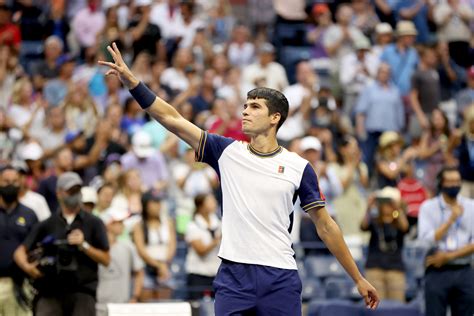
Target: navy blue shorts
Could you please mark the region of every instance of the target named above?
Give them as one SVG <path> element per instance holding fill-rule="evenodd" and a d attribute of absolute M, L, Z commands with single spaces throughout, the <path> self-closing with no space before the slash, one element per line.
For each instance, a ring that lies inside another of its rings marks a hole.
<path fill-rule="evenodd" d="M 223 259 L 213 284 L 215 291 L 215 312 L 216 316 L 260 315 L 279 316 L 301 316 L 301 298 L 302 284 L 298 274 L 297 270 L 283 269 L 259 265 L 237 263 Z"/>

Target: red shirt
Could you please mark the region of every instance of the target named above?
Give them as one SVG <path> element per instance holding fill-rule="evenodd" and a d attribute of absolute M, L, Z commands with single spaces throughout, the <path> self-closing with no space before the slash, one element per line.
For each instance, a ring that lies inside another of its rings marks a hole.
<path fill-rule="evenodd" d="M 5 44 L 3 45 L 11 46 L 17 49 L 19 49 L 21 41 L 21 35 L 20 30 L 18 26 L 10 23 L 0 27 L 0 44 Z"/>
<path fill-rule="evenodd" d="M 233 120 L 229 122 L 227 128 L 221 134 L 222 136 L 231 138 L 238 141 L 243 141 L 248 142 L 249 138 L 242 132 L 242 120 L 240 119 L 233 119 Z M 209 130 L 210 133 L 216 133 L 216 132 L 219 128 L 223 122 L 223 120 L 219 118 L 211 125 L 211 126 Z"/>
<path fill-rule="evenodd" d="M 423 186 L 421 182 L 416 179 L 410 178 L 403 178 L 398 184 L 397 186 L 400 191 L 402 200 L 407 204 L 407 216 L 414 217 L 418 217 L 419 208 L 423 201 L 427 199 L 428 197 L 426 190 Z"/>

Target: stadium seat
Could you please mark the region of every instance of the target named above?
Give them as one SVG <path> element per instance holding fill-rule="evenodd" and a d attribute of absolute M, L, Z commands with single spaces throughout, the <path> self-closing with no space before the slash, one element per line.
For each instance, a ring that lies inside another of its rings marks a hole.
<path fill-rule="evenodd" d="M 191 305 L 187 302 L 168 302 L 164 303 L 145 303 L 123 304 L 108 304 L 107 306 L 108 316 L 152 316 L 191 316 Z"/>
<path fill-rule="evenodd" d="M 382 300 L 376 310 L 371 310 L 363 308 L 363 315 L 372 316 L 401 316 L 399 315 L 408 316 L 422 316 L 420 310 L 414 306 L 396 301 L 386 300 Z"/>
<path fill-rule="evenodd" d="M 331 256 L 308 256 L 305 260 L 305 266 L 309 277 L 316 277 L 322 279 L 329 277 L 348 277 L 345 271 L 343 268 L 335 258 Z"/>
<path fill-rule="evenodd" d="M 323 284 L 317 279 L 303 279 L 302 282 L 303 282 L 302 293 L 302 298 L 303 302 L 307 302 L 314 299 L 321 299 L 325 298 L 325 292 Z"/>
<path fill-rule="evenodd" d="M 330 277 L 325 280 L 324 285 L 325 291 L 325 295 L 327 299 L 345 299 L 360 300 L 361 298 L 358 293 L 357 289 L 353 281 L 349 279 L 345 278 L 334 277 Z"/>
<path fill-rule="evenodd" d="M 340 316 L 362 316 L 365 308 L 358 304 L 345 300 L 312 300 L 308 305 L 308 309 L 307 316 L 333 316 L 335 315 Z"/>

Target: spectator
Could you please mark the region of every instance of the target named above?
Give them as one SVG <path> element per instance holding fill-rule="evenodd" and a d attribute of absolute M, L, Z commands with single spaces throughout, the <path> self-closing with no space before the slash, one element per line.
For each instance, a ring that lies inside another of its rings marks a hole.
<path fill-rule="evenodd" d="M 441 101 L 439 76 L 437 70 L 438 61 L 436 51 L 432 48 L 426 47 L 422 50 L 420 63 L 418 68 L 413 74 L 411 81 L 411 85 L 410 100 L 414 115 L 411 116 L 409 130 L 411 135 L 416 138 L 420 136 L 422 130 L 429 128 L 429 122 L 428 117 L 430 116 L 434 109 L 438 108 L 440 101 Z"/>
<path fill-rule="evenodd" d="M 171 295 L 170 280 L 171 277 L 169 267 L 175 255 L 176 249 L 176 236 L 174 224 L 163 211 L 162 198 L 158 191 L 152 190 L 144 194 L 142 198 L 142 220 L 133 228 L 133 238 L 140 256 L 146 264 L 144 286 L 140 300 L 144 302 L 155 299 L 169 299 Z"/>
<path fill-rule="evenodd" d="M 27 175 L 29 171 L 28 167 L 24 161 L 18 161 L 15 168 L 18 172 L 20 176 L 20 185 L 18 195 L 18 199 L 20 203 L 29 208 L 34 212 L 39 222 L 48 218 L 51 214 L 51 212 L 46 201 L 44 197 L 36 192 L 32 191 L 28 186 L 27 179 Z"/>
<path fill-rule="evenodd" d="M 5 45 L 0 45 L 0 109 L 6 110 L 10 103 L 13 90 L 17 77 L 21 76 L 23 71 L 21 66 L 18 61 L 18 56 L 16 52 L 10 47 Z"/>
<path fill-rule="evenodd" d="M 466 68 L 473 64 L 469 48 L 472 34 L 472 22 L 474 19 L 474 12 L 472 5 L 462 3 L 458 0 L 449 0 L 443 3 L 438 3 L 433 10 L 433 19 L 437 26 L 437 36 L 439 40 L 447 42 L 449 46 L 449 52 L 456 64 Z"/>
<path fill-rule="evenodd" d="M 424 0 L 401 0 L 396 3 L 394 10 L 398 20 L 412 20 L 418 32 L 416 40 L 418 43 L 427 44 L 431 41 L 431 36 L 428 23 L 428 17 L 432 9 L 432 4 Z"/>
<path fill-rule="evenodd" d="M 314 101 L 317 101 L 317 93 L 319 89 L 319 79 L 308 61 L 301 61 L 296 66 L 296 83 L 287 87 L 282 93 L 287 97 L 289 104 L 289 112 L 284 125 L 282 125 L 277 134 L 278 139 L 284 144 L 288 144 L 292 139 L 304 136 L 307 128 L 305 113 Z"/>
<path fill-rule="evenodd" d="M 470 105 L 474 104 L 474 66 L 471 66 L 467 71 L 467 87 L 459 92 L 456 96 L 457 107 L 458 111 L 458 117 L 463 115 L 463 113 Z"/>
<path fill-rule="evenodd" d="M 59 69 L 59 76 L 45 83 L 43 91 L 44 97 L 48 103 L 49 106 L 59 106 L 66 96 L 69 90 L 69 87 L 73 84 L 72 80 L 74 69 L 76 65 L 73 57 L 69 55 L 64 55 L 58 59 Z"/>
<path fill-rule="evenodd" d="M 446 106 L 446 103 L 452 104 L 452 108 L 457 108 L 454 99 L 455 95 L 465 86 L 466 80 L 466 70 L 455 62 L 450 55 L 448 44 L 445 42 L 439 41 L 436 47 L 439 63 L 437 70 L 440 78 L 441 98 L 442 104 L 441 102 L 440 107 Z M 453 116 L 456 116 L 455 112 Z"/>
<path fill-rule="evenodd" d="M 110 257 L 111 263 L 108 267 L 100 266 L 98 271 L 99 283 L 97 290 L 97 316 L 107 316 L 106 304 L 111 303 L 137 303 L 141 295 L 144 275 L 144 263 L 138 255 L 136 248 L 129 240 L 123 240 L 119 238 L 124 233 L 124 226 L 123 222 L 129 215 L 128 210 L 110 209 L 100 216 L 106 227 L 107 231 L 108 240 L 110 247 Z"/>
<path fill-rule="evenodd" d="M 328 57 L 329 57 L 324 45 L 324 41 L 325 35 L 327 31 L 332 25 L 332 17 L 331 12 L 327 4 L 321 3 L 317 3 L 313 5 L 311 12 L 311 16 L 313 19 L 314 25 L 309 26 L 307 33 L 307 38 L 308 42 L 312 44 L 311 58 L 312 64 L 316 64 L 316 68 L 327 70 L 331 69 L 330 68 Z"/>
<path fill-rule="evenodd" d="M 213 69 L 205 69 L 202 75 L 202 82 L 200 82 L 198 89 L 194 89 L 196 93 L 187 100 L 192 104 L 194 117 L 195 116 L 204 111 L 208 111 L 211 107 L 216 98 L 216 90 L 214 86 L 215 72 Z M 198 80 L 194 80 L 191 84 L 191 86 L 195 87 L 195 82 Z"/>
<path fill-rule="evenodd" d="M 47 12 L 46 20 L 44 24 L 43 32 L 45 36 L 49 37 L 54 35 L 60 38 L 62 42 L 65 46 L 65 51 L 69 51 L 69 48 L 67 44 L 67 38 L 70 31 L 70 26 L 69 21 L 66 15 L 65 8 L 65 3 L 57 2 L 52 2 L 50 8 L 49 12 Z"/>
<path fill-rule="evenodd" d="M 339 63 L 344 56 L 354 51 L 353 44 L 357 41 L 364 37 L 363 33 L 356 27 L 351 25 L 351 21 L 353 16 L 353 10 L 349 4 L 342 4 L 338 6 L 336 17 L 337 24 L 331 25 L 325 33 L 324 38 L 324 45 L 328 54 L 333 59 L 333 68 L 339 69 Z"/>
<path fill-rule="evenodd" d="M 5 316 L 9 315 L 22 316 L 27 316 L 31 315 L 31 311 L 29 310 L 25 301 L 25 293 L 21 292 L 25 278 L 24 274 L 15 263 L 13 259 L 15 249 L 21 244 L 38 220 L 34 212 L 29 208 L 22 204 L 18 200 L 18 195 L 21 185 L 19 172 L 11 166 L 4 166 L 0 171 L 0 247 L 1 251 L 0 260 L 0 290 L 2 293 L 0 300 L 0 315 Z"/>
<path fill-rule="evenodd" d="M 82 197 L 81 200 L 84 211 L 92 214 L 93 211 L 97 202 L 97 193 L 95 188 L 89 186 L 85 186 L 81 188 L 81 193 Z"/>
<path fill-rule="evenodd" d="M 16 24 L 12 23 L 11 17 L 12 13 L 11 9 L 7 5 L 3 4 L 0 7 L 0 45 L 4 45 L 10 47 L 16 51 L 16 52 L 20 52 L 21 40 L 21 35 L 20 28 Z"/>
<path fill-rule="evenodd" d="M 240 114 L 239 103 L 234 99 L 225 100 L 221 99 L 217 99 L 214 103 L 213 107 L 219 107 L 219 112 L 218 116 L 214 122 L 209 126 L 209 132 L 217 134 L 237 140 L 244 141 L 248 141 L 248 136 L 243 133 L 241 129 L 242 125 L 242 118 Z"/>
<path fill-rule="evenodd" d="M 41 60 L 33 64 L 31 68 L 31 72 L 33 77 L 33 83 L 35 90 L 41 91 L 45 84 L 46 80 L 54 79 L 59 76 L 60 65 L 58 64 L 58 60 L 60 56 L 64 53 L 64 44 L 61 39 L 55 35 L 51 35 L 45 40 L 44 45 L 44 58 Z"/>
<path fill-rule="evenodd" d="M 455 156 L 459 162 L 459 169 L 462 179 L 462 188 L 461 195 L 470 198 L 474 198 L 474 106 L 472 106 L 466 110 L 464 126 L 463 125 L 461 133 L 457 131 L 454 135 L 455 140 L 450 147 L 450 152 L 454 151 Z"/>
<path fill-rule="evenodd" d="M 254 44 L 250 40 L 250 30 L 244 25 L 239 25 L 234 28 L 233 32 L 232 40 L 229 44 L 227 50 L 227 54 L 230 64 L 235 67 L 243 68 L 249 65 L 254 62 L 255 56 L 255 48 Z"/>
<path fill-rule="evenodd" d="M 412 21 L 399 21 L 395 30 L 396 42 L 386 46 L 381 56 L 381 61 L 387 63 L 390 67 L 392 71 L 392 75 L 391 77 L 394 83 L 398 88 L 404 100 L 404 105 L 408 104 L 407 98 L 411 88 L 411 78 L 417 66 L 419 57 L 417 51 L 413 46 L 416 36 L 418 33 Z"/>
<path fill-rule="evenodd" d="M 348 116 L 352 117 L 356 101 L 360 93 L 368 84 L 372 83 L 377 73 L 377 69 L 378 63 L 374 56 L 370 54 L 370 41 L 364 37 L 354 41 L 354 52 L 349 53 L 341 58 L 341 69 L 345 69 L 339 73 L 339 81 L 342 86 L 344 103 L 343 106 L 343 113 Z"/>
<path fill-rule="evenodd" d="M 369 0 L 353 0 L 352 3 L 353 15 L 351 23 L 361 31 L 366 37 L 370 38 L 376 26 L 379 22 L 379 19 L 375 13 L 371 4 Z"/>
<path fill-rule="evenodd" d="M 150 22 L 158 26 L 160 30 L 165 43 L 167 59 L 176 54 L 176 49 L 182 36 L 182 17 L 178 0 L 167 0 L 160 3 L 154 3 L 150 13 Z M 151 1 L 149 0 L 142 1 L 140 2 L 151 3 Z"/>
<path fill-rule="evenodd" d="M 244 83 L 252 85 L 256 87 L 263 86 L 279 90 L 282 90 L 288 86 L 288 79 L 285 70 L 282 65 L 275 61 L 274 58 L 275 49 L 271 43 L 262 43 L 258 49 L 258 62 L 257 62 L 245 67 L 242 74 L 242 79 Z"/>
<path fill-rule="evenodd" d="M 401 177 L 401 173 L 408 161 L 415 158 L 416 152 L 415 148 L 409 148 L 402 152 L 403 140 L 397 132 L 391 131 L 386 131 L 379 137 L 379 152 L 376 158 L 376 162 L 377 182 L 379 189 L 388 186 L 396 187 Z"/>
<path fill-rule="evenodd" d="M 467 198 L 458 195 L 461 185 L 461 176 L 457 168 L 447 168 L 441 170 L 438 176 L 438 195 L 426 201 L 421 205 L 418 224 L 418 238 L 427 243 L 433 248 L 426 257 L 425 292 L 426 315 L 445 315 L 448 305 L 453 316 L 462 315 L 470 315 L 474 310 L 474 303 L 472 299 L 474 292 L 471 281 L 474 271 L 471 266 L 472 257 L 474 246 L 473 240 L 474 232 L 474 225 L 469 224 L 474 222 L 474 200 Z"/>
<path fill-rule="evenodd" d="M 346 136 L 338 142 L 337 155 L 337 162 L 331 164 L 332 167 L 342 186 L 342 192 L 334 201 L 334 205 L 338 222 L 344 235 L 349 236 L 353 236 L 360 235 L 359 223 L 363 216 L 366 209 L 366 199 L 363 191 L 369 187 L 369 174 L 367 165 L 361 159 L 361 153 L 356 139 L 350 136 Z"/>
<path fill-rule="evenodd" d="M 143 212 L 141 203 L 143 186 L 141 178 L 138 170 L 134 169 L 128 169 L 122 173 L 119 179 L 118 183 L 117 194 L 113 198 L 111 203 L 111 207 L 119 208 L 123 206 L 133 215 L 139 215 Z"/>
<path fill-rule="evenodd" d="M 435 109 L 431 114 L 429 126 L 428 130 L 423 131 L 420 142 L 418 154 L 418 158 L 425 163 L 423 182 L 424 185 L 433 196 L 436 192 L 435 181 L 436 176 L 442 168 L 448 161 L 448 146 L 450 141 L 451 133 L 447 116 L 440 109 Z"/>
<path fill-rule="evenodd" d="M 186 71 L 194 71 L 193 62 L 193 58 L 192 53 L 189 49 L 183 48 L 179 48 L 173 58 L 173 66 L 166 69 L 162 74 L 160 78 L 160 83 L 166 87 L 171 91 L 172 95 L 176 95 L 183 91 L 187 89 L 189 85 L 189 80 L 186 74 Z"/>
<path fill-rule="evenodd" d="M 98 280 L 98 264 L 108 266 L 110 262 L 109 246 L 104 225 L 98 218 L 82 210 L 80 190 L 83 182 L 76 173 L 68 172 L 59 176 L 57 183 L 57 193 L 61 208 L 59 212 L 35 227 L 15 252 L 14 258 L 19 267 L 35 280 L 34 285 L 38 291 L 35 307 L 35 315 L 67 314 L 95 315 L 95 299 Z M 63 261 L 58 261 L 51 267 L 38 264 L 41 257 L 35 257 L 33 262 L 28 260 L 28 253 L 36 249 L 36 253 L 43 251 L 45 256 L 52 256 L 64 261 L 64 255 L 70 260 L 69 264 Z M 53 244 L 58 241 L 66 242 L 61 246 Z M 52 240 L 51 245 L 46 244 L 48 239 Z"/>
<path fill-rule="evenodd" d="M 393 37 L 393 30 L 389 23 L 380 23 L 375 26 L 374 44 L 372 48 L 370 53 L 374 56 L 375 59 L 380 62 L 381 55 L 385 48 L 388 44 L 392 43 Z"/>
<path fill-rule="evenodd" d="M 110 208 L 112 202 L 115 195 L 116 190 L 115 186 L 111 183 L 106 182 L 97 189 L 97 202 L 93 211 L 92 212 L 95 216 L 100 216 L 107 211 L 106 210 Z"/>
<path fill-rule="evenodd" d="M 393 10 L 396 3 L 395 1 L 387 0 L 375 0 L 374 3 L 375 11 L 379 18 L 381 22 L 390 24 L 391 27 L 395 27 L 396 21 L 395 15 Z"/>
<path fill-rule="evenodd" d="M 363 158 L 366 165 L 372 168 L 375 154 L 380 136 L 384 131 L 392 131 L 401 132 L 404 126 L 404 108 L 399 90 L 390 80 L 391 70 L 388 64 L 382 63 L 378 69 L 376 81 L 366 86 L 359 96 L 355 107 L 356 119 L 356 128 L 357 136 L 362 143 Z"/>
<path fill-rule="evenodd" d="M 188 244 L 189 248 L 186 260 L 187 284 L 189 292 L 189 299 L 194 300 L 202 298 L 204 293 L 213 291 L 212 287 L 213 281 L 219 267 L 220 261 L 217 255 L 221 239 L 221 223 L 216 214 L 218 205 L 215 197 L 211 194 L 199 194 L 194 199 L 196 209 L 192 220 L 187 227 L 185 240 Z"/>
<path fill-rule="evenodd" d="M 406 282 L 402 257 L 402 251 L 404 243 L 404 235 L 408 230 L 408 222 L 405 215 L 404 210 L 400 208 L 400 193 L 397 188 L 389 187 L 385 187 L 377 192 L 369 200 L 369 205 L 367 209 L 367 213 L 361 223 L 361 229 L 370 232 L 370 237 L 368 253 L 366 265 L 366 276 L 369 281 L 375 285 L 380 293 L 381 299 L 398 300 L 396 301 L 405 302 L 405 286 Z M 372 210 L 374 206 L 376 214 L 372 215 Z"/>
<path fill-rule="evenodd" d="M 229 0 L 219 0 L 214 2 L 214 6 L 209 10 L 208 17 L 209 21 L 208 28 L 210 31 L 212 39 L 212 43 L 219 45 L 220 44 L 224 44 L 230 40 L 232 30 L 234 27 L 236 18 L 232 14 L 232 7 Z M 247 4 L 250 6 L 252 4 Z"/>
<path fill-rule="evenodd" d="M 33 134 L 32 136 L 39 141 L 41 146 L 44 150 L 44 158 L 48 159 L 53 156 L 58 149 L 65 145 L 65 141 L 67 133 L 65 116 L 63 107 L 48 107 L 46 110 L 45 124 L 39 129 L 37 133 Z"/>
<path fill-rule="evenodd" d="M 180 9 L 182 20 L 181 33 L 181 39 L 179 42 L 179 47 L 184 48 L 189 48 L 193 45 L 194 38 L 198 30 L 202 30 L 206 28 L 206 24 L 197 17 L 195 15 L 195 5 L 193 1 L 180 1 Z"/>
<path fill-rule="evenodd" d="M 105 26 L 105 22 L 106 20 L 104 12 L 100 9 L 100 0 L 87 0 L 87 6 L 83 8 L 76 12 L 72 20 L 71 25 L 71 29 L 80 47 L 81 51 L 87 47 L 91 47 L 97 44 L 98 35 L 100 34 Z"/>
<path fill-rule="evenodd" d="M 138 171 L 143 183 L 144 187 L 148 189 L 154 189 L 158 191 L 162 191 L 166 189 L 168 178 L 168 170 L 165 159 L 160 151 L 154 149 L 151 145 L 151 138 L 146 132 L 139 130 L 132 136 L 132 149 L 121 157 L 121 163 L 124 171 L 131 169 L 135 169 Z"/>

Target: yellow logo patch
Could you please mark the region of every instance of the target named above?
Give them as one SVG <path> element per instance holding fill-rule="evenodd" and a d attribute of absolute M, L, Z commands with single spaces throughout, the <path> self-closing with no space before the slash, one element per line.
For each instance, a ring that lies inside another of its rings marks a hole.
<path fill-rule="evenodd" d="M 24 226 L 26 225 L 26 221 L 24 217 L 19 217 L 16 222 L 18 224 L 16 225 Z"/>

